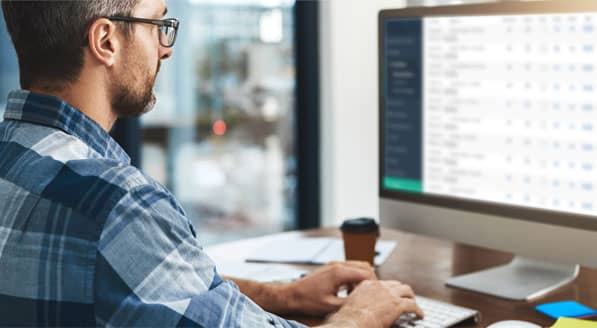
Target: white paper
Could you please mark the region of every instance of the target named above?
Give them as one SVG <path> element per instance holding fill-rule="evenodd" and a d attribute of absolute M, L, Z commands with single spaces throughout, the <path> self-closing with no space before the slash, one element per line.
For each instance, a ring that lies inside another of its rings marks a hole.
<path fill-rule="evenodd" d="M 263 282 L 289 282 L 298 279 L 309 272 L 297 269 L 287 265 L 266 264 L 260 263 L 234 262 L 223 262 L 217 265 L 218 274 L 226 276 Z"/>
<path fill-rule="evenodd" d="M 311 238 L 298 236 L 298 237 L 271 241 L 252 253 L 247 257 L 247 261 L 252 262 L 291 263 L 300 264 L 324 264 L 333 261 L 345 261 L 343 244 L 342 240 L 338 238 L 320 237 Z M 373 263 L 377 266 L 382 265 L 398 244 L 394 241 L 379 240 L 376 244 L 376 256 Z"/>
<path fill-rule="evenodd" d="M 301 234 L 298 232 L 287 232 L 274 235 L 242 240 L 215 245 L 203 249 L 215 263 L 218 273 L 221 275 L 264 282 L 288 282 L 299 278 L 303 275 L 308 271 L 297 269 L 293 266 L 284 264 L 276 264 L 248 263 L 244 261 L 250 254 L 254 250 L 275 241 L 281 242 L 290 238 L 295 238 Z"/>

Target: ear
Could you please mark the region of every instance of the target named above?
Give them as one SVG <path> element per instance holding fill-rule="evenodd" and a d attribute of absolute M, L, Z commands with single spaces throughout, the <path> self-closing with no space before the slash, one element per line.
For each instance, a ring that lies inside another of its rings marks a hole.
<path fill-rule="evenodd" d="M 88 30 L 88 44 L 89 50 L 93 58 L 103 65 L 109 67 L 113 66 L 121 47 L 121 40 L 119 37 L 116 26 L 113 22 L 105 18 L 101 18 L 94 21 Z"/>

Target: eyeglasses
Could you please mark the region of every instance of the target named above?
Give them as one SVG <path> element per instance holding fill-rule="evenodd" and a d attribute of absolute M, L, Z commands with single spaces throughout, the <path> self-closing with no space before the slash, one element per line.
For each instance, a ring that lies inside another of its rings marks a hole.
<path fill-rule="evenodd" d="M 122 16 L 108 16 L 104 18 L 111 20 L 118 21 L 122 21 L 132 23 L 143 23 L 155 25 L 159 26 L 161 31 L 159 39 L 160 43 L 163 47 L 172 47 L 176 39 L 177 32 L 179 25 L 179 21 L 174 18 L 169 18 L 161 20 L 148 19 L 142 18 Z"/>

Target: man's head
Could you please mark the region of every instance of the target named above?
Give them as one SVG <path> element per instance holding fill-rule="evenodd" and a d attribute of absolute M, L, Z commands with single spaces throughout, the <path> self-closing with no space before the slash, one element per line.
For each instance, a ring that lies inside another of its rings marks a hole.
<path fill-rule="evenodd" d="M 170 56 L 172 50 L 160 44 L 160 27 L 152 24 L 128 22 L 106 18 L 114 16 L 161 19 L 166 11 L 164 0 L 81 0 L 59 1 L 12 1 L 2 0 L 4 16 L 19 59 L 21 85 L 22 89 L 33 89 L 51 92 L 60 92 L 82 81 L 89 81 L 99 88 L 105 89 L 115 115 L 119 117 L 134 116 L 149 110 L 155 101 L 153 89 L 160 60 Z"/>

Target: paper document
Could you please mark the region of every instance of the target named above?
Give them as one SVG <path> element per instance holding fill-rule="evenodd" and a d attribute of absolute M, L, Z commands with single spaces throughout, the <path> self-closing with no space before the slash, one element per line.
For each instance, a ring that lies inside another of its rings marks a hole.
<path fill-rule="evenodd" d="M 293 264 L 324 264 L 333 261 L 345 261 L 343 244 L 342 240 L 338 238 L 320 237 L 296 237 L 283 240 L 279 240 L 273 241 L 263 246 L 249 255 L 246 260 L 250 262 L 292 263 Z M 378 240 L 376 246 L 376 255 L 373 263 L 378 266 L 384 262 L 398 244 L 394 241 Z"/>
<path fill-rule="evenodd" d="M 262 282 L 289 282 L 298 279 L 309 272 L 302 270 L 296 269 L 290 266 L 270 264 L 238 262 L 222 262 L 217 267 L 218 273 L 225 276 L 251 280 Z"/>
<path fill-rule="evenodd" d="M 264 282 L 285 282 L 297 279 L 308 272 L 285 264 L 268 264 L 248 263 L 244 261 L 252 251 L 274 241 L 283 240 L 290 238 L 295 238 L 301 233 L 295 232 L 286 232 L 271 236 L 267 236 L 225 243 L 204 248 L 204 250 L 216 264 L 217 272 L 221 275 Z"/>

